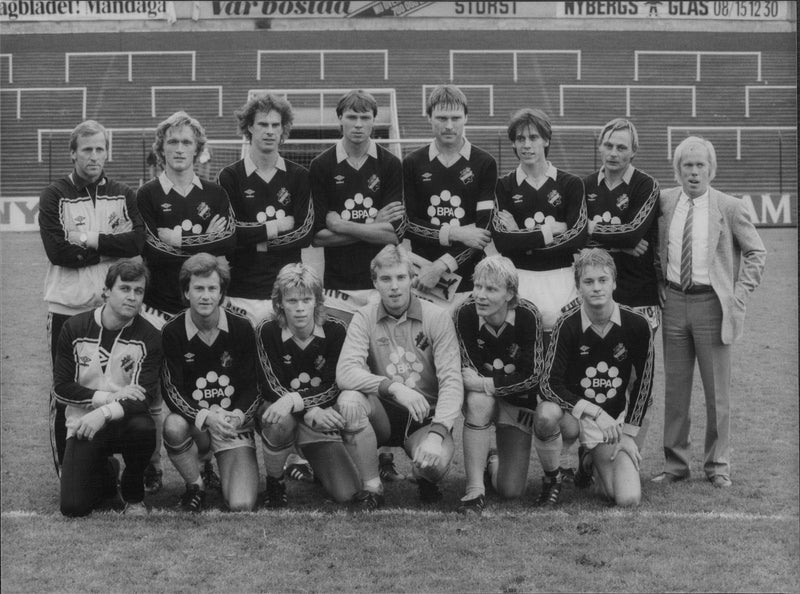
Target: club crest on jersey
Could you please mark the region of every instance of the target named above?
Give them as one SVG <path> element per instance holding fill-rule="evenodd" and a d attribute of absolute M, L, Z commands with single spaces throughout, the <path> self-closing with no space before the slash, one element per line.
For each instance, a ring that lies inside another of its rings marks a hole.
<path fill-rule="evenodd" d="M 346 178 L 342 175 L 336 175 L 334 178 L 335 183 L 338 185 L 340 185 L 344 183 L 345 179 Z"/>
<path fill-rule="evenodd" d="M 231 355 L 228 351 L 223 351 L 220 357 L 220 363 L 222 367 L 226 369 L 232 367 L 233 359 Z"/>
<path fill-rule="evenodd" d="M 168 213 L 172 212 L 172 207 L 171 203 L 163 203 L 159 206 L 161 207 L 162 213 Z"/>
<path fill-rule="evenodd" d="M 414 339 L 414 344 L 419 350 L 423 351 L 429 347 L 430 343 L 426 336 L 421 332 L 419 332 Z"/>
<path fill-rule="evenodd" d="M 470 167 L 467 167 L 459 172 L 459 177 L 462 182 L 466 185 L 474 181 L 474 174 Z"/>
<path fill-rule="evenodd" d="M 618 389 L 622 386 L 623 382 L 619 375 L 619 369 L 613 366 L 610 367 L 606 362 L 601 361 L 595 366 L 590 366 L 586 368 L 585 377 L 580 381 L 580 385 L 584 390 L 583 394 L 585 398 L 593 400 L 599 404 L 603 403 L 617 395 Z"/>
<path fill-rule="evenodd" d="M 232 403 L 231 398 L 235 391 L 234 387 L 230 384 L 230 378 L 225 374 L 220 375 L 216 372 L 212 370 L 202 377 L 198 377 L 195 382 L 195 389 L 192 393 L 192 397 L 198 404 L 202 408 L 211 409 L 213 401 L 213 406 L 218 406 L 224 409 L 229 409 Z"/>
<path fill-rule="evenodd" d="M 585 356 L 589 355 L 590 351 L 590 347 L 586 345 L 582 345 L 579 350 L 581 356 Z"/>
<path fill-rule="evenodd" d="M 550 193 L 548 193 L 547 199 L 550 204 L 554 207 L 559 207 L 562 203 L 562 197 L 557 190 L 553 189 Z"/>
<path fill-rule="evenodd" d="M 119 215 L 116 213 L 111 213 L 109 216 L 108 223 L 110 227 L 112 230 L 116 230 L 117 228 L 120 224 L 121 223 Z"/>
<path fill-rule="evenodd" d="M 460 221 L 465 215 L 464 209 L 460 207 L 461 199 L 458 195 L 454 195 L 448 190 L 444 190 L 438 195 L 435 194 L 430 197 L 430 205 L 427 210 L 431 224 L 440 226 L 448 223 L 452 225 L 460 225 Z"/>
<path fill-rule="evenodd" d="M 347 199 L 344 204 L 345 208 L 340 214 L 342 220 L 358 222 L 363 220 L 366 223 L 372 223 L 378 212 L 373 205 L 373 199 L 358 192 L 352 199 Z"/>
<path fill-rule="evenodd" d="M 320 355 L 316 357 L 314 362 L 314 366 L 317 371 L 321 371 L 324 367 L 326 363 L 326 360 L 324 356 Z"/>
<path fill-rule="evenodd" d="M 421 175 L 421 181 L 424 182 L 430 182 L 432 179 L 432 175 L 430 172 L 426 172 Z"/>
<path fill-rule="evenodd" d="M 127 354 L 122 357 L 120 364 L 121 368 L 124 372 L 129 373 L 133 370 L 134 362 L 134 358 L 131 354 Z"/>
<path fill-rule="evenodd" d="M 205 202 L 201 202 L 197 207 L 197 213 L 201 219 L 206 220 L 211 217 L 211 211 L 209 206 Z"/>
<path fill-rule="evenodd" d="M 613 357 L 615 361 L 620 362 L 625 360 L 628 355 L 628 351 L 623 343 L 618 343 L 613 350 Z"/>
<path fill-rule="evenodd" d="M 281 187 L 277 193 L 277 200 L 281 205 L 286 206 L 290 203 L 291 199 L 291 195 L 285 187 Z"/>
<path fill-rule="evenodd" d="M 616 203 L 618 209 L 622 211 L 627 209 L 629 205 L 629 198 L 627 194 L 622 194 L 617 198 Z"/>
<path fill-rule="evenodd" d="M 516 343 L 512 343 L 508 349 L 508 357 L 513 360 L 515 360 L 519 358 L 521 347 Z"/>
<path fill-rule="evenodd" d="M 511 199 L 513 203 L 518 205 L 523 203 L 523 196 L 520 194 L 514 194 Z"/>
<path fill-rule="evenodd" d="M 586 198 L 588 202 L 593 202 L 596 200 L 597 196 L 598 195 L 594 193 L 590 193 L 586 195 Z"/>
<path fill-rule="evenodd" d="M 249 188 L 244 191 L 244 198 L 249 200 L 255 198 L 255 190 Z"/>
<path fill-rule="evenodd" d="M 380 178 L 374 173 L 367 181 L 367 185 L 371 192 L 377 192 L 380 188 Z"/>
<path fill-rule="evenodd" d="M 77 215 L 73 220 L 76 227 L 80 227 L 86 224 L 86 217 L 82 215 Z"/>
<path fill-rule="evenodd" d="M 392 380 L 403 384 L 414 389 L 421 378 L 421 373 L 424 368 L 423 364 L 417 360 L 416 354 L 398 346 L 396 350 L 389 355 L 390 362 L 385 369 L 387 376 Z"/>

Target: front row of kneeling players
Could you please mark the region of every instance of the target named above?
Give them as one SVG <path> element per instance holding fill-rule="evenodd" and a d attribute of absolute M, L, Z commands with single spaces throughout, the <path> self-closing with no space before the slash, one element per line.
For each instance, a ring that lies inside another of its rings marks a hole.
<path fill-rule="evenodd" d="M 378 446 L 402 447 L 409 458 L 422 503 L 440 500 L 439 483 L 448 471 L 454 453 L 453 426 L 464 410 L 463 439 L 466 491 L 457 511 L 480 515 L 485 505 L 485 473 L 500 498 L 517 498 L 525 492 L 531 444 L 535 449 L 545 474 L 536 505 L 554 506 L 561 491 L 560 453 L 564 444 L 580 440 L 576 485 L 590 485 L 619 505 L 638 505 L 641 494 L 637 432 L 651 399 L 653 335 L 645 317 L 612 301 L 616 272 L 613 259 L 602 249 L 584 249 L 574 263 L 575 283 L 583 302 L 558 318 L 547 353 L 543 350 L 541 317 L 534 304 L 518 296 L 518 274 L 512 262 L 503 256 L 488 256 L 475 267 L 473 294 L 448 317 L 442 309 L 412 294 L 413 268 L 405 248 L 389 245 L 374 258 L 369 269 L 380 299 L 357 311 L 348 326 L 324 313 L 322 283 L 311 267 L 298 263 L 282 268 L 272 290 L 275 316 L 253 328 L 248 320 L 222 307 L 231 275 L 225 260 L 202 253 L 187 259 L 180 271 L 180 288 L 189 307 L 165 325 L 161 335 L 138 314 L 150 274 L 142 264 L 125 260 L 112 266 L 105 281 L 105 305 L 71 319 L 60 337 L 55 376 L 55 396 L 67 406 L 68 440 L 62 475 L 61 510 L 66 515 L 84 515 L 115 488 L 118 469 L 106 451 L 121 453 L 125 463 L 120 489 L 128 513 L 144 513 L 142 476 L 155 444 L 155 427 L 148 407 L 157 392 L 157 377 L 163 353 L 162 392 L 171 412 L 164 421 L 164 441 L 169 458 L 187 485 L 180 506 L 189 511 L 203 510 L 207 485 L 200 467 L 214 454 L 218 462 L 222 495 L 229 510 L 253 510 L 258 504 L 257 432 L 261 438 L 266 469 L 265 505 L 272 508 L 287 505 L 283 466 L 296 442 L 333 500 L 369 510 L 381 507 L 384 497 L 378 466 Z M 497 449 L 491 449 L 491 425 L 496 427 Z"/>

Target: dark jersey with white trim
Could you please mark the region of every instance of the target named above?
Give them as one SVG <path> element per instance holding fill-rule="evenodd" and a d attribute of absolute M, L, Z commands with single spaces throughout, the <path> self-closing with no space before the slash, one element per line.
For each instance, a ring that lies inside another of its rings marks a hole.
<path fill-rule="evenodd" d="M 635 168 L 629 184 L 623 181 L 613 189 L 609 189 L 604 180 L 598 183 L 598 171 L 584 178 L 588 218 L 596 223 L 587 245 L 605 248 L 610 251 L 617 269 L 615 301 L 633 307 L 659 305 L 658 286 L 655 262 L 657 256 L 659 201 L 659 184 L 655 179 Z M 641 257 L 621 252 L 618 248 L 634 248 L 643 238 L 648 242 L 647 250 Z"/>
<path fill-rule="evenodd" d="M 146 242 L 144 248 L 144 256 L 151 274 L 151 281 L 148 285 L 145 300 L 147 305 L 169 314 L 175 314 L 184 308 L 178 279 L 179 271 L 184 261 L 194 254 L 206 252 L 216 256 L 228 256 L 235 248 L 235 221 L 226 192 L 219 185 L 202 180 L 202 189 L 194 186 L 185 198 L 172 188 L 166 195 L 158 178 L 140 187 L 137 193 L 137 202 L 146 230 Z M 174 247 L 159 239 L 158 228 L 174 229 L 181 227 L 182 243 L 180 248 Z M 207 233 L 208 225 L 215 215 L 225 217 L 227 224 L 221 232 Z"/>
<path fill-rule="evenodd" d="M 345 220 L 357 223 L 372 223 L 379 210 L 391 202 L 403 202 L 402 167 L 398 158 L 383 147 L 376 145 L 377 158 L 368 155 L 361 168 L 355 169 L 345 160 L 337 163 L 337 147 L 334 145 L 316 157 L 310 165 L 310 173 L 316 221 L 315 230 L 325 229 L 327 212 L 336 212 Z M 369 267 L 371 261 L 384 246 L 363 241 L 359 241 L 350 245 L 325 247 L 324 285 L 326 289 L 359 290 L 373 288 Z M 405 218 L 392 223 L 396 236 L 401 240 L 405 230 L 406 222 Z"/>
<path fill-rule="evenodd" d="M 276 320 L 265 321 L 258 325 L 256 332 L 259 357 L 265 385 L 263 392 L 264 399 L 273 403 L 289 392 L 298 392 L 304 401 L 304 412 L 315 406 L 326 408 L 333 406 L 340 391 L 335 381 L 337 363 L 346 334 L 346 325 L 338 319 L 330 317 L 322 325 L 324 336 L 312 335 L 310 342 L 302 348 L 291 336 L 284 340 L 282 336 L 282 329 Z"/>
<path fill-rule="evenodd" d="M 511 259 L 518 269 L 537 271 L 553 270 L 570 267 L 573 261 L 573 254 L 585 246 L 587 235 L 587 217 L 583 184 L 580 178 L 559 169 L 555 180 L 549 177 L 538 190 L 525 181 L 518 185 L 515 169 L 500 179 L 497 184 L 497 211 L 506 210 L 512 214 L 519 230 L 506 230 L 502 228 L 496 214 L 493 223 L 493 239 L 498 252 Z M 567 231 L 555 236 L 550 244 L 546 245 L 540 224 L 549 216 L 567 225 Z"/>
<path fill-rule="evenodd" d="M 456 260 L 458 267 L 455 273 L 463 277 L 456 291 L 463 292 L 472 290 L 472 276 L 475 264 L 483 258 L 483 251 L 465 246 L 457 242 L 449 246 L 443 246 L 440 242 L 440 233 L 443 226 L 450 225 L 466 226 L 471 224 L 488 230 L 494 205 L 494 195 L 497 178 L 497 166 L 494 158 L 487 152 L 471 144 L 469 160 L 461 154 L 455 163 L 447 167 L 437 158 L 429 159 L 430 146 L 424 146 L 407 155 L 403 161 L 404 192 L 409 220 L 407 236 L 410 240 L 413 252 L 432 262 L 448 253 Z"/>
<path fill-rule="evenodd" d="M 613 324 L 605 337 L 601 337 L 590 327 L 584 332 L 582 328 L 581 305 L 560 316 L 554 327 L 551 342 L 547 352 L 541 384 L 541 393 L 544 398 L 557 404 L 569 412 L 579 400 L 584 399 L 598 406 L 615 419 L 627 408 L 625 423 L 639 427 L 652 400 L 652 386 L 654 370 L 654 341 L 649 323 L 646 318 L 624 305 L 619 305 L 621 325 Z M 631 381 L 631 402 L 626 402 L 626 390 Z"/>
<path fill-rule="evenodd" d="M 227 294 L 232 297 L 263 300 L 271 299 L 272 288 L 277 274 L 284 265 L 301 261 L 301 249 L 310 245 L 313 235 L 314 213 L 310 199 L 310 182 L 308 170 L 293 162 L 285 159 L 286 171 L 278 169 L 268 183 L 255 170 L 248 176 L 242 159 L 223 168 L 219 175 L 219 182 L 228 194 L 236 221 L 236 249 L 231 260 L 231 281 Z M 268 239 L 266 223 L 282 219 L 290 215 L 294 220 L 294 229 Z"/>
<path fill-rule="evenodd" d="M 543 365 L 542 318 L 535 304 L 521 298 L 515 309 L 514 324 L 504 323 L 497 332 L 487 324 L 481 325 L 473 297 L 469 297 L 466 301 L 456 308 L 453 315 L 458 335 L 462 362 L 462 366 L 474 369 L 482 376 L 492 378 L 495 389 L 494 397 L 514 405 L 528 408 L 532 410 L 536 408 L 540 377 Z"/>
<path fill-rule="evenodd" d="M 164 365 L 162 371 L 162 393 L 165 401 L 171 410 L 193 423 L 201 409 L 214 410 L 218 408 L 227 411 L 240 410 L 244 417 L 243 426 L 252 420 L 258 405 L 259 396 L 257 352 L 254 330 L 248 319 L 226 310 L 220 310 L 220 315 L 227 315 L 228 331 L 220 330 L 213 344 L 208 346 L 196 333 L 190 340 L 187 335 L 185 317 L 191 313 L 187 310 L 172 318 L 162 329 L 162 345 L 164 353 Z"/>

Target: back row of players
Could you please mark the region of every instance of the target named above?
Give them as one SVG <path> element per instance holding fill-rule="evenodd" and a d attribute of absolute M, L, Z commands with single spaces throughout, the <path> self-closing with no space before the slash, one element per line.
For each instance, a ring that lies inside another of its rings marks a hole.
<path fill-rule="evenodd" d="M 578 482 L 589 483 L 585 464 L 593 458 L 602 491 L 623 505 L 639 501 L 637 433 L 651 398 L 652 332 L 660 324 L 655 259 L 658 183 L 631 165 L 639 144 L 635 127 L 625 119 L 611 120 L 598 136 L 603 168 L 581 180 L 547 161 L 553 130 L 545 113 L 527 108 L 513 114 L 507 132 L 520 166 L 498 180 L 495 159 L 464 138 L 468 102 L 457 86 L 436 87 L 426 103 L 434 141 L 400 160 L 370 138 L 378 106 L 371 94 L 356 89 L 344 95 L 336 107 L 343 138 L 313 160 L 309 171 L 279 155 L 292 126 L 292 109 L 285 99 L 269 94 L 252 97 L 237 114 L 240 129 L 251 145 L 245 157 L 220 171 L 219 185 L 199 179 L 194 168 L 207 140 L 201 124 L 182 111 L 158 125 L 154 150 L 165 170 L 136 193 L 104 176 L 108 134 L 91 120 L 75 128 L 69 145 L 76 170 L 43 192 L 38 219 L 50 263 L 45 291 L 54 368 L 54 451 L 62 472 L 62 512 L 72 515 L 88 514 L 101 490 L 107 451 L 114 421 L 135 416 L 147 435 L 151 416 L 157 436 L 132 440 L 139 457 L 125 454 L 122 495 L 132 512 L 144 509 L 141 475 L 148 464 L 160 472 L 161 404 L 153 362 L 163 355 L 162 393 L 172 413 L 163 422 L 165 450 L 188 486 L 182 500 L 186 509 L 202 509 L 205 486 L 199 460 L 216 453 L 225 501 L 231 509 L 253 509 L 258 481 L 252 423 L 264 443 L 269 505 L 286 504 L 283 462 L 296 441 L 333 499 L 375 509 L 383 500 L 378 460 L 378 446 L 401 446 L 410 454 L 422 501 L 435 501 L 453 453 L 452 430 L 464 402 L 464 454 L 468 488 L 458 511 L 481 513 L 485 502 L 484 471 L 488 463 L 493 484 L 503 496 L 520 496 L 525 487 L 531 440 L 546 472 L 538 503 L 552 506 L 558 501 L 563 471 L 559 466 L 563 442 L 582 441 Z M 301 260 L 301 249 L 311 244 L 325 248 L 324 286 Z M 448 316 L 411 292 L 449 297 L 458 334 Z M 355 315 L 349 326 L 321 315 L 322 302 Z M 144 255 L 149 275 L 129 262 L 110 268 L 117 259 Z M 143 300 L 142 316 L 163 333 L 157 341 L 134 314 Z M 583 344 L 581 327 L 596 327 L 595 344 Z M 490 241 L 506 258 L 483 258 Z M 583 253 L 573 268 L 576 253 L 587 245 L 608 248 Z M 491 447 L 491 424 L 495 424 L 499 456 Z M 409 238 L 413 254 L 395 246 Z"/>

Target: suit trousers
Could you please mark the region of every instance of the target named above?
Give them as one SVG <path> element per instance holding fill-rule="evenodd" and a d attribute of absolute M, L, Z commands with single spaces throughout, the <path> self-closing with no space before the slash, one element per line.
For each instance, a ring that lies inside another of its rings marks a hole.
<path fill-rule="evenodd" d="M 704 470 L 708 479 L 719 474 L 730 478 L 730 426 L 731 346 L 721 343 L 722 308 L 715 292 L 696 294 L 687 294 L 667 287 L 662 329 L 663 335 L 665 379 L 665 414 L 663 444 L 666 461 L 665 472 L 684 477 L 690 474 L 690 453 L 691 399 L 695 361 L 699 368 L 706 401 L 706 418 Z"/>

